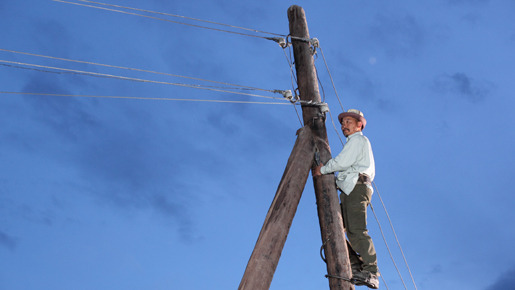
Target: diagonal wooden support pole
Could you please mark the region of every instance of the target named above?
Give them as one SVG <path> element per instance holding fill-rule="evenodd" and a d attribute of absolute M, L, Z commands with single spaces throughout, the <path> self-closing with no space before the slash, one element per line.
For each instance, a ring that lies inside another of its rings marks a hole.
<path fill-rule="evenodd" d="M 303 127 L 296 132 L 298 136 L 279 185 L 274 199 L 267 214 L 253 252 L 250 258 L 238 289 L 255 290 L 264 290 L 269 288 L 291 225 L 314 160 L 314 140 L 310 127 Z"/>

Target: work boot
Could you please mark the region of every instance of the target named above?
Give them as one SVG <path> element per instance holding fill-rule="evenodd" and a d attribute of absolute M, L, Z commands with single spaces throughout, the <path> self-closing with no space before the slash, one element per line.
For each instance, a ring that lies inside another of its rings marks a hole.
<path fill-rule="evenodd" d="M 379 284 L 378 275 L 374 273 L 372 273 L 368 271 L 362 271 L 355 274 L 353 272 L 353 275 L 352 280 L 355 285 L 359 286 L 364 285 L 368 287 L 373 289 L 377 289 L 379 288 Z"/>
<path fill-rule="evenodd" d="M 352 275 L 354 276 L 355 275 L 358 273 L 360 273 L 363 269 L 362 270 L 362 265 L 360 264 L 351 264 Z"/>

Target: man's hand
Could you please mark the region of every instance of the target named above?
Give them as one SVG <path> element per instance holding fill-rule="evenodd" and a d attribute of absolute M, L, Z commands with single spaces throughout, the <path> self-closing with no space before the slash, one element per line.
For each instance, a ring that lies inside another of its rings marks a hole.
<path fill-rule="evenodd" d="M 319 165 L 314 168 L 312 173 L 313 177 L 320 176 L 322 175 L 320 169 L 321 171 L 321 167 L 324 165 L 321 163 Z"/>

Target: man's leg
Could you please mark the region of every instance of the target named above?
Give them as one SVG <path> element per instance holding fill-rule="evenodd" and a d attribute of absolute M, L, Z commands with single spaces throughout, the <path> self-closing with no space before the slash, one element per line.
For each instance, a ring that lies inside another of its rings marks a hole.
<path fill-rule="evenodd" d="M 375 248 L 371 238 L 368 234 L 366 218 L 367 220 L 367 207 L 370 202 L 372 191 L 365 185 L 358 183 L 349 196 L 343 193 L 341 194 L 344 211 L 344 217 L 346 228 L 348 238 L 352 248 L 360 255 L 363 261 L 363 270 L 377 275 L 378 271 Z"/>
<path fill-rule="evenodd" d="M 363 267 L 363 261 L 359 255 L 355 252 L 350 243 L 348 239 L 346 239 L 346 242 L 348 250 L 349 258 L 351 265 L 353 273 L 357 271 L 359 272 L 359 271 L 363 270 L 362 265 Z M 347 227 L 346 220 L 346 212 L 348 212 L 344 210 L 343 203 L 343 195 L 345 195 L 342 191 L 340 197 L 342 201 L 341 205 L 340 203 L 342 215 L 343 220 L 345 231 Z"/>

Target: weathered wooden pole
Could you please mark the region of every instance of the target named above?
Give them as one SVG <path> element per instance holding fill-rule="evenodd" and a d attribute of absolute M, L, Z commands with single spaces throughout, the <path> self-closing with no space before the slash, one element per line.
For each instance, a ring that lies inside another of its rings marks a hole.
<path fill-rule="evenodd" d="M 330 290 L 343 289 L 355 289 L 351 283 L 337 277 L 351 278 L 351 270 L 345 238 L 340 206 L 334 174 L 313 177 L 321 233 L 326 259 Z M 288 10 L 289 27 L 293 48 L 299 94 L 302 101 L 312 101 L 316 103 L 321 102 L 310 39 L 305 13 L 302 7 L 293 4 Z M 302 106 L 304 125 L 310 127 L 316 140 L 316 145 L 320 153 L 321 162 L 326 163 L 331 157 L 325 124 L 325 114 L 321 110 L 320 106 L 309 105 L 304 102 Z"/>
<path fill-rule="evenodd" d="M 260 233 L 253 252 L 250 258 L 238 289 L 255 290 L 264 290 L 269 288 L 283 248 L 309 174 L 314 158 L 314 140 L 310 127 L 303 127 L 296 132 L 298 136 L 288 161 L 274 199 L 271 205 Z"/>

